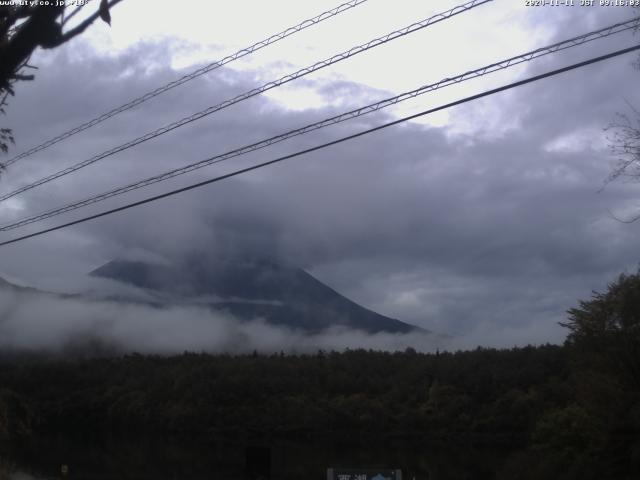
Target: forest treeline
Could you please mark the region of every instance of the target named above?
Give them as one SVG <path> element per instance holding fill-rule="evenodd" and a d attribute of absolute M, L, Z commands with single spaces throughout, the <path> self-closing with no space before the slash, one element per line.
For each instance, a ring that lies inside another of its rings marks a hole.
<path fill-rule="evenodd" d="M 420 442 L 456 446 L 472 443 L 497 446 L 519 452 L 505 469 L 514 478 L 632 478 L 640 469 L 640 331 L 640 279 L 635 275 L 620 277 L 605 294 L 598 294 L 569 312 L 567 341 L 563 344 L 498 350 L 481 348 L 471 351 L 422 354 L 410 349 L 395 353 L 358 350 L 342 352 L 318 352 L 312 355 L 277 354 L 232 356 L 189 353 L 168 357 L 133 354 L 115 358 L 54 360 L 35 357 L 9 358 L 0 361 L 0 434 L 6 438 L 41 432 L 118 432 L 130 435 L 153 432 L 199 435 L 213 438 L 280 437 L 307 439 L 317 437 L 404 438 Z"/>

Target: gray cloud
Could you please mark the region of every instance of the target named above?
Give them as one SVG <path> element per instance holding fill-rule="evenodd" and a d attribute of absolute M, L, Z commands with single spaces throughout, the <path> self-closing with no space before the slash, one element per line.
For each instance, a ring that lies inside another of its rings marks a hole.
<path fill-rule="evenodd" d="M 562 340 L 563 332 L 557 325 L 566 310 L 595 289 L 602 289 L 619 271 L 634 269 L 638 261 L 636 242 L 639 224 L 622 225 L 607 213 L 628 209 L 637 199 L 637 185 L 612 184 L 599 193 L 611 161 L 602 130 L 629 101 L 640 104 L 637 91 L 627 88 L 640 73 L 631 70 L 631 57 L 624 57 L 451 110 L 454 130 L 411 124 L 378 133 L 201 190 L 3 249 L 2 271 L 33 283 L 66 284 L 62 277 L 75 277 L 117 256 L 134 255 L 173 258 L 197 252 L 218 256 L 244 250 L 280 256 L 304 267 L 347 296 L 382 313 L 444 333 L 461 334 L 461 345 L 501 345 Z M 15 218 L 242 145 L 340 112 L 339 95 L 362 100 L 386 95 L 346 81 L 330 86 L 308 79 L 306 83 L 336 104 L 331 107 L 300 112 L 287 111 L 264 98 L 256 98 L 33 192 L 23 197 L 22 211 L 0 211 L 2 219 Z M 180 75 L 168 69 L 169 44 L 148 44 L 112 58 L 93 58 L 88 51 L 75 54 L 63 51 L 46 58 L 35 82 L 22 86 L 8 113 L 22 148 Z M 90 131 L 11 168 L 0 184 L 5 190 L 82 159 L 146 131 L 253 87 L 250 79 L 228 68 L 213 74 Z M 248 164 L 314 145 L 391 118 L 383 113 L 306 136 L 218 167 L 207 169 L 126 197 L 136 199 Z M 598 19 L 587 9 L 576 9 L 557 24 L 556 40 L 625 17 L 612 9 Z M 526 68 L 534 74 L 621 46 L 628 36 L 545 59 Z M 161 313 L 166 320 L 176 313 Z"/>
<path fill-rule="evenodd" d="M 69 298 L 48 295 L 0 291 L 0 351 L 51 353 L 75 352 L 86 355 L 99 344 L 107 351 L 173 354 L 189 351 L 201 351 L 213 353 L 249 353 L 255 350 L 264 353 L 288 352 L 315 353 L 320 349 L 341 351 L 350 348 L 359 348 L 397 351 L 411 347 L 419 351 L 431 351 L 444 346 L 446 341 L 425 333 L 402 334 L 373 334 L 342 328 L 331 329 L 318 334 L 310 335 L 303 332 L 267 324 L 259 319 L 249 322 L 240 322 L 223 312 L 215 312 L 195 306 L 177 306 L 169 308 L 154 308 L 140 304 Z"/>

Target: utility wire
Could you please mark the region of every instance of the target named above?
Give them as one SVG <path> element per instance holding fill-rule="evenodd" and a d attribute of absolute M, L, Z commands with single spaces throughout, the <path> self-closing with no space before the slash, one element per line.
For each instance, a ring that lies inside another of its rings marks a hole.
<path fill-rule="evenodd" d="M 368 1 L 369 0 L 352 0 L 304 21 L 232 54 L 198 69 L 178 79 L 147 93 L 105 113 L 34 147 L 16 156 L 5 162 L 3 166 L 8 166 L 22 159 L 32 155 L 74 135 L 92 127 L 110 118 L 135 107 L 174 88 L 201 76 L 231 62 L 241 58 L 312 26 Z M 80 7 L 71 14 L 73 15 L 78 11 Z"/>
<path fill-rule="evenodd" d="M 99 218 L 152 202 L 229 178 L 319 150 L 335 145 L 432 113 L 472 101 L 569 71 L 625 54 L 634 51 L 640 50 L 640 45 L 636 45 L 558 69 L 505 85 L 412 115 L 343 137 L 335 140 L 245 168 L 184 187 L 157 195 L 67 223 L 45 229 L 10 240 L 1 242 L 0 246 L 4 246 Z"/>
<path fill-rule="evenodd" d="M 235 97 L 196 113 L 123 144 L 101 153 L 95 156 L 40 179 L 1 196 L 0 201 L 6 200 L 21 193 L 67 175 L 98 161 L 178 128 L 240 102 L 297 79 L 373 48 L 422 29 L 494 0 L 473 0 L 408 26 L 372 40 L 292 73 L 241 94 Z"/>
<path fill-rule="evenodd" d="M 117 188 L 86 198 L 82 200 L 43 212 L 0 227 L 0 231 L 7 231 L 62 214 L 141 188 L 214 164 L 255 151 L 300 135 L 371 113 L 432 91 L 475 78 L 553 53 L 635 28 L 640 24 L 640 17 L 625 21 L 544 47 L 452 77 L 448 77 L 439 81 L 363 107 L 298 128 L 270 138 L 248 145 L 181 167 Z"/>

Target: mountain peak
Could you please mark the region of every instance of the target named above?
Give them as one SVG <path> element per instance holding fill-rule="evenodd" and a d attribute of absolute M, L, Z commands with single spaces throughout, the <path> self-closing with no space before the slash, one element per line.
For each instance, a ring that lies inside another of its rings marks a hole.
<path fill-rule="evenodd" d="M 252 256 L 196 261 L 197 257 L 193 256 L 187 261 L 171 265 L 152 264 L 147 262 L 118 259 L 107 263 L 91 272 L 92 276 L 107 278 L 164 294 L 168 298 L 179 296 L 184 300 L 195 299 L 199 297 L 217 298 L 221 299 L 208 305 L 213 309 L 226 311 L 242 320 L 263 319 L 269 323 L 287 326 L 291 328 L 315 332 L 338 326 L 361 330 L 371 333 L 383 332 L 400 333 L 421 330 L 417 327 L 382 315 L 367 309 L 350 300 L 318 280 L 304 270 L 269 257 Z"/>

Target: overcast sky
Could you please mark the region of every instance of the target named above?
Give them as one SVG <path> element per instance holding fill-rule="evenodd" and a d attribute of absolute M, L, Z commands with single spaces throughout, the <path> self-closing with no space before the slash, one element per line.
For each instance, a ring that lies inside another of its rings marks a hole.
<path fill-rule="evenodd" d="M 174 259 L 195 250 L 229 255 L 232 250 L 255 250 L 288 259 L 352 299 L 380 313 L 442 333 L 466 336 L 470 345 L 505 346 L 562 341 L 566 333 L 557 324 L 578 301 L 603 288 L 619 274 L 637 269 L 639 223 L 625 225 L 611 217 L 631 215 L 640 207 L 640 184 L 616 182 L 602 188 L 615 158 L 608 152 L 606 127 L 632 105 L 640 108 L 640 73 L 631 66 L 637 55 L 631 54 L 493 96 L 156 203 L 9 246 L 0 247 L 0 275 L 12 280 L 52 288 L 117 257 Z M 524 0 L 497 0 L 188 125 L 0 205 L 0 222 L 7 222 L 262 139 L 425 84 L 632 17 L 635 10 L 626 7 L 526 6 Z M 86 34 L 53 51 L 39 51 L 30 62 L 38 67 L 35 81 L 20 84 L 1 123 L 12 128 L 17 141 L 9 153 L 13 155 L 202 66 L 339 4 L 336 0 L 250 2 L 126 0 L 112 10 L 112 28 L 98 22 Z M 6 192 L 166 124 L 368 40 L 455 6 L 453 1 L 373 0 L 200 78 L 12 166 L 0 177 L 0 191 Z M 519 79 L 637 43 L 640 37 L 625 33 L 427 95 L 393 108 L 333 127 L 45 222 L 1 235 L 6 239 L 305 148 Z"/>

